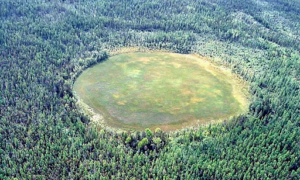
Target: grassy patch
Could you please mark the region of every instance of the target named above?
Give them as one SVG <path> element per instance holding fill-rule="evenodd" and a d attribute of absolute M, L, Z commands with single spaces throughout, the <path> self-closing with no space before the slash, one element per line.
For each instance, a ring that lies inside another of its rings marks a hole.
<path fill-rule="evenodd" d="M 92 107 L 95 111 L 104 115 L 107 124 L 115 127 L 135 129 L 140 129 L 160 127 L 165 130 L 170 130 L 179 129 L 195 123 L 201 124 L 228 117 L 242 113 L 246 109 L 247 101 L 241 90 L 239 81 L 227 70 L 215 66 L 203 58 L 197 57 L 193 55 L 186 55 L 170 53 L 146 53 L 136 52 L 116 55 L 110 58 L 106 61 L 86 70 L 79 76 L 74 85 L 74 89 L 76 93 L 88 106 Z"/>

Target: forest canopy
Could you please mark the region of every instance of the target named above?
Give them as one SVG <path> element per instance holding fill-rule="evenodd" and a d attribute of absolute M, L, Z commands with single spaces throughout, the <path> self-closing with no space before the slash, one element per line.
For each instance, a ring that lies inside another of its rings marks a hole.
<path fill-rule="evenodd" d="M 300 96 L 299 92 L 300 78 L 300 64 L 299 21 L 300 2 L 296 0 L 249 0 L 245 1 L 205 0 L 151 0 L 147 1 L 137 0 L 34 0 L 20 1 L 0 0 L 0 173 L 0 179 L 233 179 L 300 179 Z M 160 129 L 131 132 L 116 132 L 104 127 L 91 124 L 91 119 L 78 108 L 72 89 L 75 78 L 85 69 L 108 58 L 110 53 L 124 47 L 137 47 L 153 50 L 163 50 L 185 54 L 192 53 L 210 57 L 215 62 L 228 67 L 250 84 L 250 92 L 253 98 L 248 113 L 231 119 L 226 119 L 223 123 L 186 129 L 171 133 L 164 132 Z"/>

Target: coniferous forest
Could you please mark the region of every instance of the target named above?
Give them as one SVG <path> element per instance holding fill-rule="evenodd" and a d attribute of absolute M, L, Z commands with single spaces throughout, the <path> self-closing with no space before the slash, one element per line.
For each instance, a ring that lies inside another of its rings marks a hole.
<path fill-rule="evenodd" d="M 296 179 L 300 179 L 300 15 L 300 2 L 295 0 L 146 0 L 17 0 L 0 0 L 0 179 Z M 221 123 L 185 129 L 172 132 L 164 132 L 159 129 L 140 131 L 113 131 L 102 126 L 93 125 L 90 118 L 77 105 L 77 101 L 72 89 L 75 78 L 85 69 L 108 58 L 111 52 L 124 47 L 136 47 L 187 54 L 192 53 L 208 57 L 229 68 L 249 83 L 251 97 L 248 113 L 225 120 Z"/>

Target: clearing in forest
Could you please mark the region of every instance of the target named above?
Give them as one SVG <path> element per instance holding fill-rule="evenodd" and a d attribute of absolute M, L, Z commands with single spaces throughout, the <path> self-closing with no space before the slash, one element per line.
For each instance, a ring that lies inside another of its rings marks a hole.
<path fill-rule="evenodd" d="M 159 127 L 164 130 L 173 130 L 196 124 L 202 124 L 226 118 L 243 113 L 247 108 L 247 101 L 241 87 L 243 83 L 234 75 L 224 68 L 218 67 L 203 58 L 193 55 L 187 55 L 171 53 L 148 53 L 136 52 L 132 53 L 121 54 L 110 57 L 109 59 L 86 70 L 78 77 L 74 85 L 74 90 L 78 97 L 86 104 L 92 108 L 95 112 L 103 115 L 106 123 L 111 126 L 124 129 L 134 129 L 139 130 L 147 128 L 153 129 Z"/>

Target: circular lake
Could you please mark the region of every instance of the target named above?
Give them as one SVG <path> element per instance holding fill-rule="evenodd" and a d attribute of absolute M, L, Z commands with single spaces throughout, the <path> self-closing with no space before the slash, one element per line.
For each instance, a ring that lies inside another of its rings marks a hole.
<path fill-rule="evenodd" d="M 74 90 L 78 98 L 80 99 L 97 113 L 104 115 L 105 123 L 110 126 L 125 129 L 130 129 L 141 130 L 147 128 L 153 129 L 159 127 L 166 131 L 180 129 L 188 126 L 207 123 L 227 118 L 243 113 L 247 108 L 247 100 L 242 90 L 242 81 L 235 76 L 228 70 L 214 65 L 204 58 L 193 55 L 187 55 L 171 53 L 148 53 L 136 52 L 116 55 L 111 57 L 107 60 L 85 70 L 77 79 L 74 84 Z"/>

